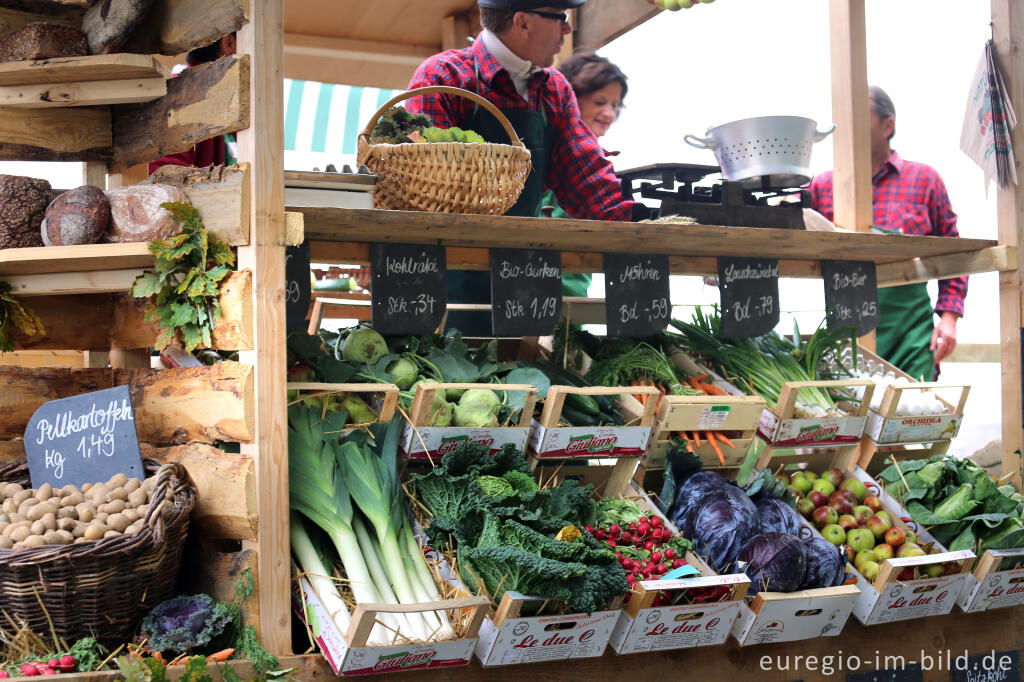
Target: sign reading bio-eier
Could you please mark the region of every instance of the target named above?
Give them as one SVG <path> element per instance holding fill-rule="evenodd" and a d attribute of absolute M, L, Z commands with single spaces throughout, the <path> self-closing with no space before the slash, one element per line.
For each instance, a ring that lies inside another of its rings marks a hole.
<path fill-rule="evenodd" d="M 129 390 L 127 385 L 46 402 L 35 411 L 26 428 L 24 442 L 33 489 L 49 482 L 54 488 L 107 480 L 118 473 L 141 479 L 144 475 Z"/>
<path fill-rule="evenodd" d="M 607 332 L 610 337 L 640 338 L 652 336 L 665 328 L 671 317 L 668 255 L 625 253 L 604 253 L 604 262 Z"/>
<path fill-rule="evenodd" d="M 821 264 L 822 276 L 824 282 L 828 329 L 833 330 L 845 327 L 854 327 L 858 336 L 862 336 L 874 330 L 879 322 L 878 298 L 876 268 L 873 262 L 822 260 Z"/>
<path fill-rule="evenodd" d="M 493 248 L 491 254 L 492 332 L 494 336 L 545 336 L 551 334 L 561 314 L 562 305 L 561 252 L 529 249 L 505 249 Z"/>
<path fill-rule="evenodd" d="M 719 257 L 718 262 L 722 333 L 725 338 L 760 336 L 773 330 L 780 320 L 778 270 L 778 261 L 774 259 Z"/>

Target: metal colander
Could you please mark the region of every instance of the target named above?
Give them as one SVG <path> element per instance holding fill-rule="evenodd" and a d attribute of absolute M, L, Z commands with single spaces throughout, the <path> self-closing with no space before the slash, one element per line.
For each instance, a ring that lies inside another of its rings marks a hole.
<path fill-rule="evenodd" d="M 772 187 L 797 187 L 805 184 L 811 180 L 810 159 L 813 144 L 824 139 L 835 129 L 834 125 L 826 131 L 817 131 L 815 120 L 793 116 L 767 116 L 739 120 L 709 129 L 705 138 L 685 134 L 684 140 L 693 147 L 713 150 L 724 178 L 731 181 L 740 181 L 745 187 L 756 188 L 764 185 L 762 177 L 769 176 L 768 185 Z"/>

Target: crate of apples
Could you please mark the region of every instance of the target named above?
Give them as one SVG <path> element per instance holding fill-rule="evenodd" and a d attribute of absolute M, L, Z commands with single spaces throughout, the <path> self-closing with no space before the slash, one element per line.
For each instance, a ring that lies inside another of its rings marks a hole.
<path fill-rule="evenodd" d="M 871 493 L 862 481 L 846 476 L 842 470 L 833 467 L 820 475 L 809 471 L 800 471 L 790 475 L 789 488 L 798 496 L 797 511 L 818 529 L 826 540 L 844 549 L 848 559 L 867 581 L 874 581 L 885 559 L 923 556 L 932 553 L 933 543 L 919 543 L 915 532 L 898 527 L 892 514 L 884 508 L 881 500 Z M 903 581 L 924 578 L 933 578 L 958 572 L 960 567 L 954 562 L 950 564 L 936 564 L 904 569 L 896 579 Z"/>

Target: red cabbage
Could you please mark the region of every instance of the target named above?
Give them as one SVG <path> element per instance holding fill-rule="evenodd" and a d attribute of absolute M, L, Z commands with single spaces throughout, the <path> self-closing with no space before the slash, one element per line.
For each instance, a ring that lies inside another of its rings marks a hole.
<path fill-rule="evenodd" d="M 810 589 L 832 587 L 842 585 L 846 576 L 846 554 L 842 549 L 819 537 L 804 540 L 805 555 L 807 560 L 805 577 L 799 589 Z"/>
<path fill-rule="evenodd" d="M 760 533 L 787 533 L 799 536 L 801 527 L 801 519 L 795 510 L 780 499 L 772 497 L 763 497 L 755 502 L 759 517 L 760 527 Z"/>
<path fill-rule="evenodd" d="M 725 490 L 729 488 L 738 489 L 730 485 L 729 481 L 717 473 L 708 471 L 700 471 L 689 478 L 679 490 L 676 498 L 675 513 L 672 517 L 673 521 L 686 537 L 691 537 L 695 535 L 694 522 L 696 516 L 706 502 L 716 498 Z"/>
<path fill-rule="evenodd" d="M 692 540 L 698 553 L 707 557 L 712 568 L 717 572 L 724 572 L 734 564 L 742 546 L 749 538 L 758 532 L 757 509 L 742 489 L 729 485 L 720 488 L 697 507 L 695 514 L 686 513 L 687 523 L 692 518 L 691 528 L 683 534 Z"/>
<path fill-rule="evenodd" d="M 751 538 L 743 545 L 738 556 L 738 560 L 747 564 L 742 568 L 751 581 L 749 593 L 754 594 L 762 590 L 774 592 L 792 592 L 798 590 L 804 582 L 807 561 L 804 543 L 796 536 L 785 533 L 762 533 Z"/>

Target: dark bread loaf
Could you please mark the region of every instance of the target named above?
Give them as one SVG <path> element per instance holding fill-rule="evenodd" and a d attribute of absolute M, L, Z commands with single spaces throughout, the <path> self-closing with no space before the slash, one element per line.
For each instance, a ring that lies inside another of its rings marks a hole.
<path fill-rule="evenodd" d="M 0 62 L 8 62 L 45 59 L 60 57 L 84 56 L 88 54 L 88 46 L 85 34 L 75 28 L 63 24 L 48 22 L 35 22 L 26 25 L 7 35 L 0 43 Z"/>
<path fill-rule="evenodd" d="M 107 229 L 110 221 L 110 205 L 103 191 L 98 187 L 86 185 L 62 193 L 47 207 L 45 217 L 41 225 L 41 235 L 44 245 L 49 246 L 91 244 L 97 242 Z"/>
<path fill-rule="evenodd" d="M 35 247 L 43 245 L 40 233 L 40 226 L 50 199 L 51 186 L 46 180 L 20 176 L 0 175 L 0 248 Z"/>

